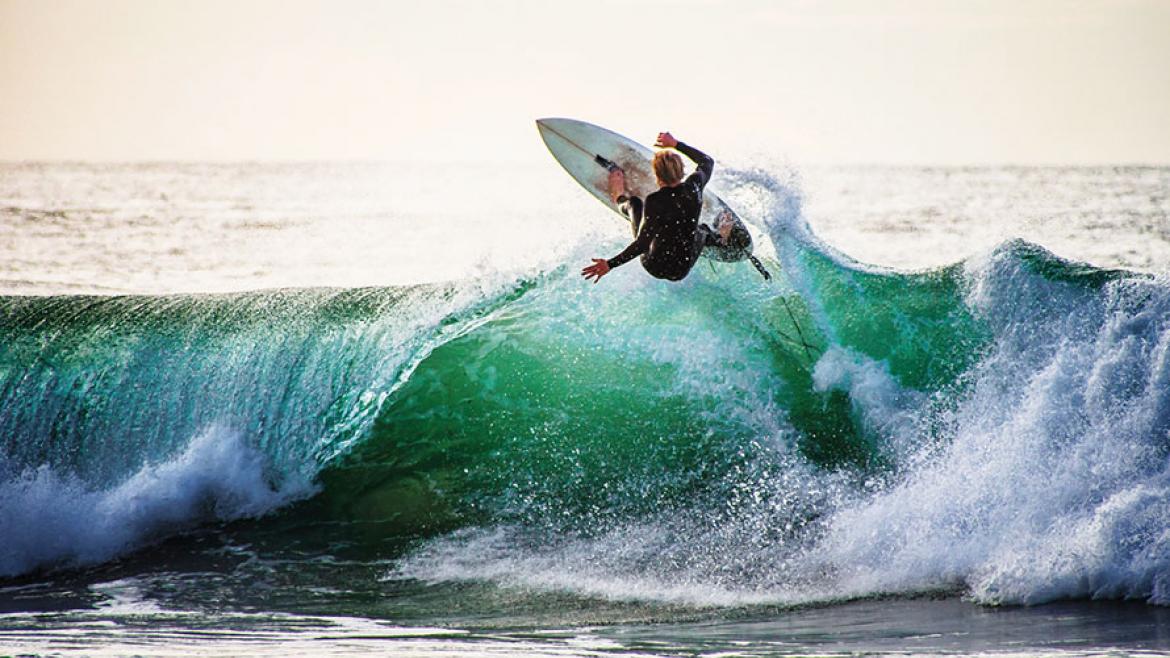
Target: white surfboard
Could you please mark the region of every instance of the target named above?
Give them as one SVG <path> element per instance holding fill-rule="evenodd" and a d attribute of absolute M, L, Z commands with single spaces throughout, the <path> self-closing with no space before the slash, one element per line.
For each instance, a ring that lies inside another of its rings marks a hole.
<path fill-rule="evenodd" d="M 658 188 L 651 166 L 654 151 L 619 134 L 586 122 L 564 118 L 544 118 L 536 121 L 541 136 L 551 153 L 573 178 L 600 201 L 628 222 L 609 197 L 607 186 L 608 169 L 596 159 L 598 155 L 624 169 L 627 190 L 643 198 Z M 726 246 L 709 246 L 704 249 L 703 256 L 716 260 L 729 262 L 747 259 L 752 253 L 752 240 L 744 224 L 720 198 L 711 192 L 705 190 L 700 221 L 714 228 L 721 217 L 729 217 L 734 223 Z"/>

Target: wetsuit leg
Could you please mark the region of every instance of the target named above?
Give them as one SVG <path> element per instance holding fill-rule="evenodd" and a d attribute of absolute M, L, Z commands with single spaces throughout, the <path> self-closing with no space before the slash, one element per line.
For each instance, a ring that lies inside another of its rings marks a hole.
<path fill-rule="evenodd" d="M 639 197 L 631 196 L 618 205 L 618 209 L 630 220 L 633 236 L 637 238 L 644 216 L 644 206 L 642 201 Z"/>
<path fill-rule="evenodd" d="M 700 255 L 706 247 L 713 246 L 724 246 L 718 233 L 705 224 L 699 223 L 696 228 L 695 242 L 696 258 Z"/>
<path fill-rule="evenodd" d="M 705 247 L 708 246 L 723 246 L 722 237 L 715 230 L 703 223 L 698 223 L 697 230 L 701 237 L 700 244 Z"/>
<path fill-rule="evenodd" d="M 711 246 L 722 246 L 719 234 L 702 222 L 696 225 L 695 233 L 693 258 L 691 268 L 696 263 L 706 247 Z"/>

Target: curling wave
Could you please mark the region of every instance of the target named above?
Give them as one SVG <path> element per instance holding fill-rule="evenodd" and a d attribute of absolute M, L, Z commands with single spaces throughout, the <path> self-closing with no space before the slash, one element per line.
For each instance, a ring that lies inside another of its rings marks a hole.
<path fill-rule="evenodd" d="M 101 561 L 204 521 L 269 516 L 282 509 L 338 527 L 367 522 L 416 540 L 387 577 L 437 581 L 478 580 L 615 598 L 707 605 L 790 603 L 937 590 L 962 592 L 987 603 L 1031 603 L 1071 597 L 1137 598 L 1166 604 L 1170 517 L 1167 449 L 1170 445 L 1170 285 L 1163 279 L 1066 262 L 1035 245 L 1015 241 L 955 265 L 923 272 L 895 272 L 858 264 L 819 241 L 802 221 L 798 195 L 762 172 L 732 172 L 718 183 L 743 216 L 761 218 L 763 255 L 781 275 L 771 287 L 743 264 L 703 264 L 681 285 L 667 286 L 630 274 L 607 277 L 605 290 L 582 286 L 567 268 L 521 279 L 404 288 L 273 291 L 217 296 L 3 298 L 0 302 L 0 536 L 16 537 L 0 554 L 0 575 Z M 77 513 L 101 519 L 91 530 L 59 533 Z"/>

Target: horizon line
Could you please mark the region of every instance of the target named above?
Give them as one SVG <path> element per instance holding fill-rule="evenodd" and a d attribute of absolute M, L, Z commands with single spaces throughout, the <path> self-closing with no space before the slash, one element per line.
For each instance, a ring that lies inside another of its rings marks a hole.
<path fill-rule="evenodd" d="M 114 166 L 151 165 L 339 165 L 407 165 L 414 164 L 437 165 L 516 165 L 533 166 L 541 164 L 540 159 L 505 159 L 501 160 L 479 159 L 443 159 L 421 158 L 410 159 L 378 158 L 221 158 L 199 159 L 185 158 L 95 159 L 73 158 L 0 158 L 0 165 L 110 165 Z M 882 168 L 934 168 L 947 169 L 1008 168 L 1079 169 L 1102 168 L 1120 168 L 1149 169 L 1170 168 L 1170 159 L 1162 162 L 1144 161 L 1097 161 L 1063 162 L 1044 161 L 1026 162 L 1017 161 L 928 162 L 829 161 L 813 160 L 798 162 L 788 158 L 778 158 L 775 162 L 802 167 Z"/>

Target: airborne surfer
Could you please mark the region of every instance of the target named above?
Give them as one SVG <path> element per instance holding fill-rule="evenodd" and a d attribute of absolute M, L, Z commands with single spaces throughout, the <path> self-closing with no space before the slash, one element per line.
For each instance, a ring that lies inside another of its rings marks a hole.
<path fill-rule="evenodd" d="M 624 170 L 609 162 L 608 189 L 611 199 L 631 222 L 635 240 L 618 255 L 608 259 L 595 258 L 592 265 L 583 268 L 582 274 L 587 280 L 593 277 L 595 283 L 611 270 L 639 256 L 645 270 L 656 278 L 677 281 L 686 277 L 696 262 L 704 247 L 725 243 L 733 227 L 733 221 L 720 221 L 717 232 L 699 221 L 703 200 L 703 190 L 713 173 L 714 160 L 697 149 L 679 141 L 668 132 L 659 133 L 655 147 L 678 150 L 697 164 L 696 170 L 683 180 L 684 166 L 679 154 L 666 150 L 659 151 L 653 156 L 652 165 L 659 189 L 647 195 L 645 200 L 626 192 Z"/>

